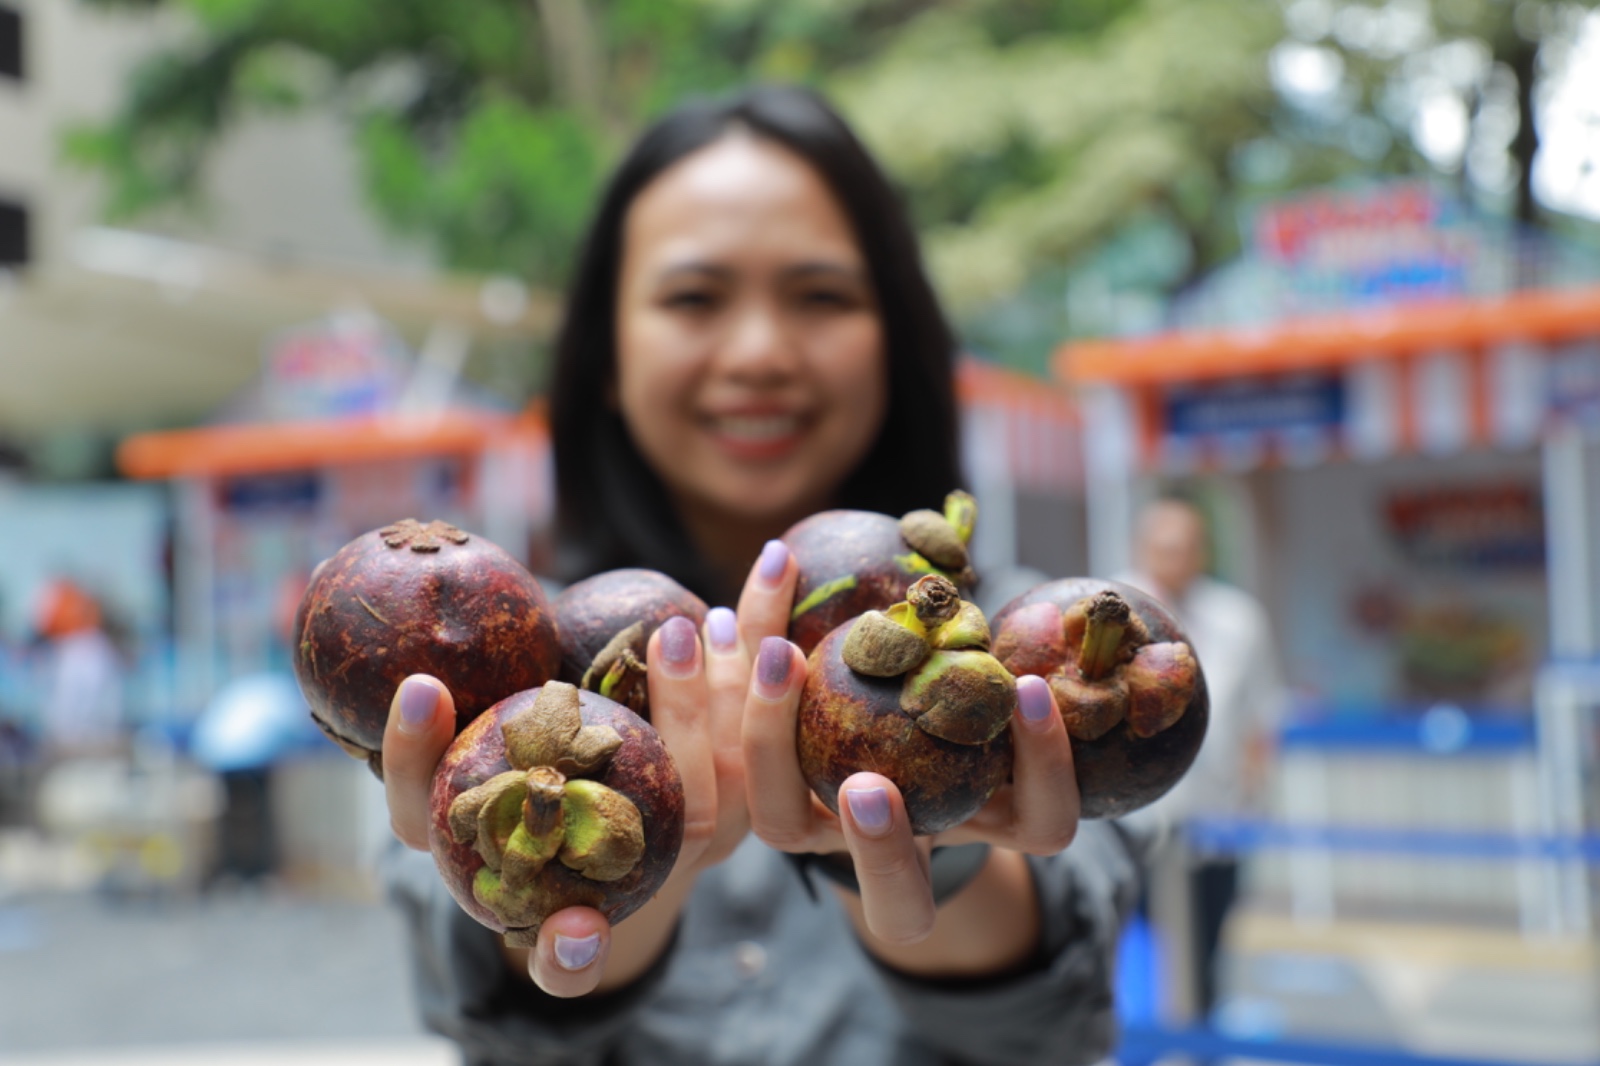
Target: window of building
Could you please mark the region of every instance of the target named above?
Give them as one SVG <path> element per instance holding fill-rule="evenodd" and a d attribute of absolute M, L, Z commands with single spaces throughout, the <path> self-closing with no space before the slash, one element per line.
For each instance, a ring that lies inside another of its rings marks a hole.
<path fill-rule="evenodd" d="M 23 29 L 21 12 L 11 7 L 0 4 L 0 77 L 7 77 L 20 80 L 24 77 L 23 60 Z"/>
<path fill-rule="evenodd" d="M 26 266 L 30 260 L 29 219 L 27 209 L 21 205 L 0 200 L 0 268 Z"/>

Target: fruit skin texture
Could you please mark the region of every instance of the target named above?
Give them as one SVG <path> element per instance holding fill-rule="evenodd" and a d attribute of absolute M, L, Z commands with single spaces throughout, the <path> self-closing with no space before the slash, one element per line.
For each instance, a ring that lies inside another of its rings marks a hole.
<path fill-rule="evenodd" d="M 904 599 L 910 584 L 929 574 L 941 574 L 967 590 L 974 582 L 963 558 L 963 567 L 938 567 L 912 548 L 905 540 L 901 519 L 868 511 L 836 510 L 817 513 L 795 524 L 781 537 L 797 561 L 798 577 L 788 638 L 809 656 L 823 638 L 837 626 L 869 610 L 882 610 Z"/>
<path fill-rule="evenodd" d="M 496 701 L 554 678 L 559 665 L 559 647 L 553 617 L 541 586 L 519 562 L 489 540 L 437 522 L 425 525 L 409 520 L 355 537 L 315 571 L 296 612 L 293 669 L 316 722 L 348 753 L 365 758 L 381 778 L 380 751 L 391 699 L 403 678 L 416 673 L 431 674 L 447 686 L 455 701 L 458 731 Z"/>
<path fill-rule="evenodd" d="M 700 629 L 708 609 L 704 601 L 671 578 L 654 570 L 626 568 L 603 572 L 568 586 L 552 600 L 552 609 L 561 644 L 560 680 L 600 692 L 598 676 L 591 685 L 584 686 L 586 674 L 612 640 L 635 623 L 643 623 L 626 645 L 641 676 L 628 678 L 620 702 L 649 721 L 647 691 L 642 679 L 647 643 L 652 633 L 673 616 L 686 616 Z"/>
<path fill-rule="evenodd" d="M 982 745 L 958 744 L 929 734 L 900 706 L 904 679 L 862 676 L 845 664 L 841 653 L 854 620 L 830 632 L 811 654 L 799 708 L 798 751 L 802 769 L 814 793 L 836 815 L 838 790 L 849 774 L 867 770 L 885 775 L 900 788 L 915 835 L 930 835 L 966 821 L 1007 781 L 1013 764 L 1010 729 L 1002 729 L 993 739 Z"/>
<path fill-rule="evenodd" d="M 593 692 L 579 691 L 583 726 L 611 726 L 623 741 L 601 771 L 589 778 L 622 794 L 635 805 L 643 819 L 645 848 L 641 861 L 627 875 L 612 881 L 594 881 L 557 860 L 547 862 L 537 876 L 543 896 L 543 917 L 567 906 L 589 906 L 598 909 L 615 925 L 656 895 L 673 869 L 683 840 L 684 800 L 681 780 L 671 757 L 654 728 L 626 708 Z M 430 849 L 447 888 L 462 908 L 487 927 L 504 934 L 509 928 L 473 894 L 473 882 L 486 862 L 472 843 L 459 843 L 450 832 L 449 808 L 458 795 L 512 769 L 502 727 L 507 720 L 535 705 L 540 689 L 515 693 L 480 715 L 453 741 L 435 771 L 430 790 Z M 536 922 L 507 938 L 528 947 L 537 932 Z"/>
<path fill-rule="evenodd" d="M 1176 721 L 1150 736 L 1139 737 L 1130 721 L 1119 721 L 1094 740 L 1071 738 L 1084 818 L 1116 818 L 1150 804 L 1168 791 L 1188 771 L 1203 741 L 1209 716 L 1209 701 L 1202 670 L 1194 666 L 1192 694 Z M 1189 641 L 1172 614 L 1155 599 L 1127 585 L 1107 580 L 1077 577 L 1044 583 L 1011 601 L 993 617 L 994 654 L 1014 675 L 1035 674 L 1050 682 L 1060 706 L 1064 689 L 1082 682 L 1066 640 L 1057 637 L 1068 611 L 1075 605 L 1106 591 L 1113 592 L 1128 604 L 1153 646 Z M 1050 612 L 1040 605 L 1052 605 L 1063 617 L 1052 633 L 1039 628 L 1039 620 Z M 1063 707 L 1063 717 L 1069 717 L 1072 709 Z"/>

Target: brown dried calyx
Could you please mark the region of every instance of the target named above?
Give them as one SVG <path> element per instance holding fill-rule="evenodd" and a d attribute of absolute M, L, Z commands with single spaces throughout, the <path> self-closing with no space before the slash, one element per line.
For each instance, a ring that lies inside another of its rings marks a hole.
<path fill-rule="evenodd" d="M 644 642 L 646 624 L 641 621 L 632 624 L 618 632 L 595 657 L 581 679 L 581 688 L 597 693 L 638 712 L 646 704 L 648 669 L 634 649 Z"/>
<path fill-rule="evenodd" d="M 603 882 L 619 880 L 633 870 L 644 854 L 643 820 L 638 809 L 626 796 L 588 777 L 602 771 L 623 741 L 611 726 L 583 726 L 577 687 L 554 681 L 545 683 L 533 705 L 501 725 L 511 769 L 457 796 L 448 809 L 449 832 L 457 843 L 474 847 L 485 863 L 473 882 L 473 895 L 511 930 L 536 926 L 546 909 L 537 876 L 552 858 L 589 879 Z"/>
<path fill-rule="evenodd" d="M 858 617 L 839 652 L 846 665 L 857 673 L 882 679 L 905 675 L 899 705 L 925 733 L 959 744 L 986 744 L 1006 728 L 1015 702 L 1015 680 L 989 652 L 990 633 L 987 621 L 978 607 L 961 599 L 953 583 L 939 575 L 927 575 L 911 585 L 906 600 L 884 612 L 869 611 Z"/>
<path fill-rule="evenodd" d="M 1148 738 L 1170 727 L 1181 718 L 1195 693 L 1199 674 L 1197 662 L 1188 644 L 1180 642 L 1153 642 L 1142 622 L 1118 593 L 1106 590 L 1080 600 L 1061 614 L 1068 658 L 1066 667 L 1049 678 L 1070 735 L 1081 740 L 1095 740 L 1123 721 L 1137 737 Z"/>
<path fill-rule="evenodd" d="M 910 511 L 900 519 L 900 532 L 903 540 L 913 551 L 935 567 L 955 575 L 960 584 L 971 585 L 974 579 L 968 548 L 975 526 L 977 508 L 975 498 L 960 489 L 946 495 L 944 514 L 928 509 Z"/>
<path fill-rule="evenodd" d="M 470 538 L 469 534 L 450 524 L 436 520 L 425 524 L 408 517 L 379 530 L 379 535 L 385 545 L 390 548 L 408 547 L 413 551 L 421 553 L 438 552 L 445 542 L 463 546 Z"/>

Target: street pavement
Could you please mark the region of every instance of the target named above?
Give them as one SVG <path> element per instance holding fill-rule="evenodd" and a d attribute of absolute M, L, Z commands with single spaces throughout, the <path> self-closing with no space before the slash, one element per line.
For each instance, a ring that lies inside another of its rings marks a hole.
<path fill-rule="evenodd" d="M 114 899 L 93 892 L 13 894 L 0 901 L 0 1063 L 4 1066 L 288 1066 L 368 1066 L 449 1066 L 459 1060 L 445 1043 L 425 1034 L 416 1018 L 399 917 L 378 901 L 321 898 L 247 887 L 190 898 Z"/>

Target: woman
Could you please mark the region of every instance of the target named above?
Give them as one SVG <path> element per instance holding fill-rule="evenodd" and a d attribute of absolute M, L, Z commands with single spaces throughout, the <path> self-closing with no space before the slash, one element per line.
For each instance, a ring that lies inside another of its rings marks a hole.
<path fill-rule="evenodd" d="M 1093 1061 L 1106 1052 L 1112 1027 L 1108 969 L 1120 915 L 1134 895 L 1133 865 L 1116 831 L 1079 825 L 1070 745 L 1042 681 L 1020 681 L 1014 783 L 967 823 L 931 841 L 912 837 L 898 789 L 884 776 L 857 773 L 842 786 L 841 820 L 809 796 L 795 758 L 795 713 L 806 661 L 783 637 L 797 573 L 778 535 L 803 515 L 835 505 L 899 512 L 938 501 L 957 480 L 950 335 L 920 267 L 911 232 L 884 178 L 845 125 L 811 93 L 765 87 L 723 103 L 692 104 L 656 124 L 623 162 L 603 199 L 579 268 L 561 338 L 552 404 L 565 555 L 572 576 L 625 564 L 657 567 L 719 601 L 743 578 L 737 612 L 714 608 L 701 635 L 684 619 L 664 625 L 648 646 L 653 719 L 685 779 L 688 830 L 678 863 L 660 895 L 613 931 L 593 909 L 570 908 L 548 918 L 531 953 L 507 948 L 450 903 L 424 857 L 395 867 L 396 895 L 410 912 L 428 1024 L 460 1041 L 470 1063 Z M 433 678 L 410 677 L 396 693 L 383 751 L 395 835 L 419 852 L 426 847 L 426 785 L 455 721 L 449 694 Z M 849 854 L 858 888 L 834 887 L 814 902 L 781 853 Z M 936 887 L 930 846 L 981 843 L 965 884 Z"/>

